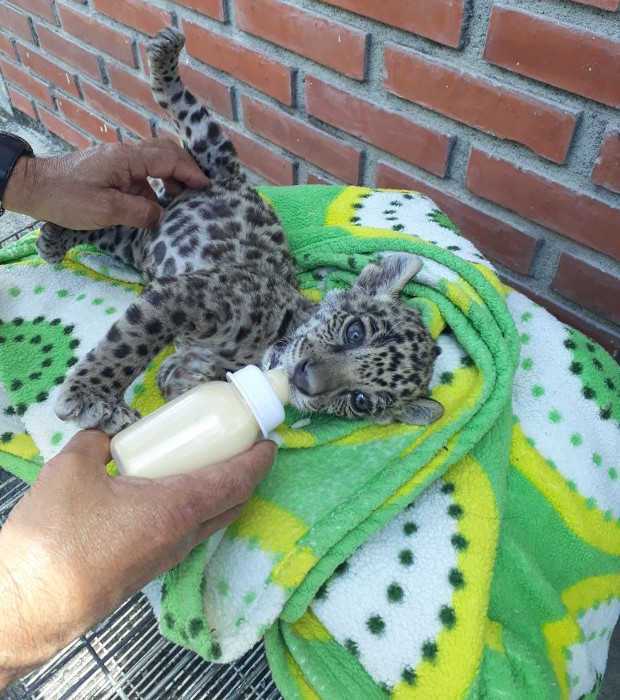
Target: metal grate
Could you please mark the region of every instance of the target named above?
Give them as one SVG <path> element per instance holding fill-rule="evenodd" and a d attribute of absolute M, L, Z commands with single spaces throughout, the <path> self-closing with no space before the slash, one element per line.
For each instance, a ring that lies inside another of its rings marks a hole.
<path fill-rule="evenodd" d="M 39 221 L 33 221 L 33 222 L 13 232 L 12 232 L 0 239 L 0 248 L 14 243 L 26 234 L 36 228 L 41 222 Z"/>
<path fill-rule="evenodd" d="M 234 664 L 223 665 L 206 662 L 193 653 L 176 646 L 161 637 L 151 609 L 143 595 L 139 593 L 123 605 L 105 621 L 74 642 L 43 667 L 16 684 L 4 695 L 0 695 L 1 700 L 64 700 L 70 698 L 89 700 L 281 700 L 270 674 L 262 645 L 257 646 Z"/>
<path fill-rule="evenodd" d="M 0 695 L 0 700 L 191 700 L 281 700 L 268 667 L 261 643 L 234 664 L 225 665 L 206 662 L 194 653 L 174 645 L 159 634 L 156 619 L 144 595 L 136 594 L 103 622 L 75 641 L 44 666 L 30 674 Z M 6 520 L 11 510 L 29 487 L 0 468 L 0 528 Z M 14 242 L 37 225 L 33 224 L 16 231 L 0 240 L 0 247 Z"/>

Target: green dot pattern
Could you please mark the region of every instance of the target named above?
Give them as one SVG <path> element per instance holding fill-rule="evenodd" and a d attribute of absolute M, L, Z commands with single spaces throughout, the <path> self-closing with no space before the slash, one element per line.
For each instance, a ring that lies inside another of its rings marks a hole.
<path fill-rule="evenodd" d="M 373 634 L 378 636 L 383 634 L 385 630 L 385 623 L 381 616 L 377 615 L 372 615 L 367 621 L 367 627 L 369 631 Z"/>
<path fill-rule="evenodd" d="M 30 320 L 19 317 L 0 321 L 0 366 L 6 368 L 4 380 L 6 384 L 9 401 L 14 405 L 17 415 L 23 415 L 29 406 L 46 401 L 51 390 L 63 382 L 71 366 L 78 361 L 74 352 L 79 344 L 79 340 L 73 337 L 73 325 L 63 325 L 59 317 L 49 320 L 42 316 Z M 58 444 L 63 437 L 52 436 L 59 441 L 51 444 Z M 17 364 L 14 360 L 16 356 L 21 359 Z"/>
<path fill-rule="evenodd" d="M 190 638 L 195 638 L 203 631 L 204 627 L 204 623 L 203 619 L 197 618 L 192 618 L 189 623 L 188 629 L 188 633 Z"/>
<path fill-rule="evenodd" d="M 620 376 L 617 364 L 602 348 L 594 344 L 580 332 L 572 329 L 567 329 L 567 336 L 563 344 L 571 352 L 570 372 L 579 377 L 582 384 L 582 395 L 599 408 L 599 419 L 620 421 Z"/>
<path fill-rule="evenodd" d="M 458 519 L 462 517 L 464 511 L 461 505 L 456 503 L 452 503 L 448 508 L 448 515 L 454 519 Z"/>
<path fill-rule="evenodd" d="M 403 530 L 404 534 L 409 536 L 413 534 L 418 531 L 417 530 L 418 528 L 415 522 L 411 521 L 407 522 L 403 525 Z"/>
<path fill-rule="evenodd" d="M 359 649 L 357 643 L 352 639 L 347 639 L 344 644 L 347 651 L 353 655 L 353 656 L 358 657 L 359 655 Z"/>
<path fill-rule="evenodd" d="M 451 629 L 455 626 L 456 622 L 456 615 L 454 610 L 452 607 L 443 605 L 439 613 L 439 618 L 441 622 L 446 628 Z"/>
<path fill-rule="evenodd" d="M 583 438 L 579 433 L 575 433 L 571 435 L 570 440 L 571 444 L 576 447 L 580 446 L 583 442 Z"/>
<path fill-rule="evenodd" d="M 453 568 L 450 572 L 448 578 L 450 583 L 454 588 L 458 589 L 463 588 L 465 584 L 464 577 L 461 571 L 457 568 Z"/>
<path fill-rule="evenodd" d="M 390 603 L 397 603 L 401 602 L 404 598 L 404 593 L 403 589 L 400 585 L 396 583 L 391 583 L 387 590 L 387 598 Z"/>
<path fill-rule="evenodd" d="M 422 655 L 425 660 L 430 661 L 435 661 L 438 653 L 438 649 L 437 644 L 433 641 L 426 641 L 422 647 Z"/>
<path fill-rule="evenodd" d="M 443 372 L 440 376 L 440 382 L 443 384 L 451 384 L 454 378 L 454 376 L 452 372 L 451 372 L 445 371 L 447 372 Z"/>
<path fill-rule="evenodd" d="M 415 683 L 417 678 L 415 672 L 412 668 L 408 667 L 403 670 L 401 677 L 404 682 L 412 687 Z"/>
<path fill-rule="evenodd" d="M 399 554 L 399 559 L 400 563 L 404 566 L 411 566 L 414 561 L 414 557 L 413 552 L 409 549 L 403 549 Z"/>
<path fill-rule="evenodd" d="M 462 535 L 457 533 L 452 536 L 451 541 L 452 545 L 459 551 L 463 551 L 463 550 L 467 549 L 469 543 L 466 538 Z"/>

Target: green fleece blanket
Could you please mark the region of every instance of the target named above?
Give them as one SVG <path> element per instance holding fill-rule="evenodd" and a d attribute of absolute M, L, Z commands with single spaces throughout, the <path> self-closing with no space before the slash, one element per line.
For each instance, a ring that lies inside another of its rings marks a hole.
<path fill-rule="evenodd" d="M 441 349 L 432 381 L 433 395 L 446 408 L 443 418 L 427 428 L 405 425 L 379 426 L 318 416 L 307 418 L 290 411 L 279 433 L 281 446 L 276 464 L 234 526 L 195 549 L 187 560 L 167 574 L 161 588 L 161 630 L 167 637 L 207 658 L 225 662 L 239 657 L 266 633 L 269 660 L 278 685 L 286 698 L 413 697 L 577 697 L 592 690 L 604 669 L 609 634 L 620 609 L 620 499 L 617 470 L 620 372 L 607 353 L 500 283 L 489 264 L 428 199 L 416 193 L 336 187 L 263 188 L 281 218 L 297 262 L 300 285 L 310 299 L 319 300 L 329 289 L 350 285 L 365 264 L 384 251 L 406 250 L 422 257 L 424 268 L 404 292 L 403 302 L 417 305 Z M 0 350 L 0 377 L 5 389 L 0 464 L 32 481 L 41 462 L 61 447 L 73 431 L 52 415 L 50 404 L 69 367 L 101 337 L 139 289 L 137 274 L 87 247 L 73 251 L 61 266 L 43 266 L 29 240 L 4 256 L 0 279 L 3 307 Z M 153 379 L 167 349 L 128 390 L 127 401 L 145 413 L 162 403 Z"/>

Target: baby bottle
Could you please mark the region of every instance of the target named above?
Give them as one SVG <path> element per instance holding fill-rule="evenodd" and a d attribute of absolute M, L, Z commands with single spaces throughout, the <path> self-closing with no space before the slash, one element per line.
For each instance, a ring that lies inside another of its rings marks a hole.
<path fill-rule="evenodd" d="M 208 382 L 198 386 L 168 403 L 117 434 L 111 442 L 111 452 L 120 473 L 127 476 L 154 478 L 184 473 L 228 459 L 247 450 L 260 438 L 266 438 L 284 419 L 284 404 L 288 403 L 289 393 L 288 378 L 285 372 L 276 369 L 264 372 L 251 364 L 236 372 L 227 374 L 227 382 L 221 381 Z"/>

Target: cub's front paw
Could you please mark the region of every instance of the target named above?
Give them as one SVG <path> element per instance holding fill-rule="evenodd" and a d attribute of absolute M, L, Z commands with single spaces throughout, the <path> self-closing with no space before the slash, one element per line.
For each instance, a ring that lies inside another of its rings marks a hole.
<path fill-rule="evenodd" d="M 75 379 L 70 379 L 62 388 L 55 405 L 55 413 L 61 420 L 76 422 L 82 429 L 99 429 L 110 435 L 115 434 L 140 418 L 139 414 L 116 396 L 93 390 L 97 388 Z"/>
<path fill-rule="evenodd" d="M 186 392 L 204 382 L 215 378 L 216 374 L 212 356 L 207 350 L 198 349 L 187 351 L 179 351 L 165 360 L 160 367 L 157 379 L 160 391 L 166 400 L 170 400 Z"/>

